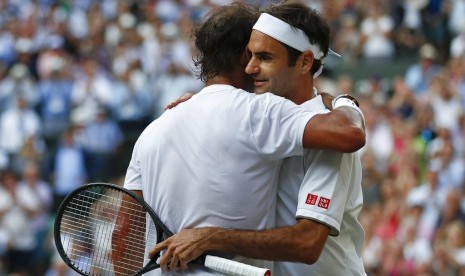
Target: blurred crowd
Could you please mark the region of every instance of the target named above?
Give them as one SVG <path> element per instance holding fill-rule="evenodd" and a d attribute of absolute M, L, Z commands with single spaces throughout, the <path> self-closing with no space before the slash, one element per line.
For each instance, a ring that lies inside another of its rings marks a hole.
<path fill-rule="evenodd" d="M 0 275 L 71 275 L 69 271 L 56 255 L 51 230 L 53 215 L 62 199 L 73 189 L 88 182 L 121 182 L 133 143 L 145 126 L 160 115 L 168 102 L 187 92 L 198 92 L 203 85 L 196 77 L 192 59 L 195 52 L 190 36 L 191 27 L 202 19 L 214 6 L 228 4 L 229 0 L 0 0 Z M 364 208 L 360 218 L 366 233 L 363 257 L 368 275 L 465 275 L 465 0 L 303 0 L 310 6 L 321 12 L 330 24 L 332 31 L 332 47 L 343 58 L 329 58 L 322 76 L 316 79 L 317 89 L 334 94 L 351 93 L 359 99 L 366 118 L 367 144 L 361 151 L 363 170 Z M 379 66 L 372 74 L 356 79 L 349 73 L 337 71 L 340 65 L 351 66 L 354 71 L 364 66 Z M 383 74 L 385 64 L 396 62 L 400 58 L 413 58 L 414 62 L 404 70 Z M 261 6 L 275 1 L 248 0 L 251 5 Z"/>

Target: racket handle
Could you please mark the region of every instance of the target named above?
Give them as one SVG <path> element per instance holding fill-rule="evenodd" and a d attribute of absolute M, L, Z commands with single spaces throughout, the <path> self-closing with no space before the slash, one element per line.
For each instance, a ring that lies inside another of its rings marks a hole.
<path fill-rule="evenodd" d="M 271 272 L 269 269 L 261 268 L 246 264 L 231 260 L 214 256 L 208 255 L 205 257 L 205 261 L 204 265 L 209 268 L 215 271 L 224 273 L 229 275 L 242 276 L 271 276 Z"/>

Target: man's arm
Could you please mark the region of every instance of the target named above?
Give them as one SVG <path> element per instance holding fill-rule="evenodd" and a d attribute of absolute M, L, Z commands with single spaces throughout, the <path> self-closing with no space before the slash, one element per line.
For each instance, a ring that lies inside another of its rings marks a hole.
<path fill-rule="evenodd" d="M 365 131 L 364 120 L 360 112 L 351 107 L 345 106 L 341 106 L 328 113 L 315 115 L 307 124 L 304 133 L 303 144 L 305 148 L 320 149 L 330 149 L 347 153 L 357 151 L 365 145 Z"/>
<path fill-rule="evenodd" d="M 167 250 L 160 261 L 163 270 L 180 268 L 186 269 L 189 262 L 209 251 L 217 251 L 244 256 L 249 258 L 273 260 L 278 261 L 286 261 L 301 262 L 309 264 L 313 264 L 317 260 L 321 253 L 329 233 L 329 227 L 320 223 L 306 219 L 299 219 L 295 225 L 267 230 L 256 231 L 252 230 L 236 230 L 214 227 L 210 227 L 190 229 L 185 229 L 161 243 L 157 244 L 150 252 L 149 256 L 151 257 L 161 250 Z"/>
<path fill-rule="evenodd" d="M 311 149 L 329 149 L 348 153 L 357 151 L 365 145 L 365 128 L 363 115 L 358 107 L 358 103 L 356 103 L 357 107 L 341 106 L 334 109 L 330 113 L 316 115 L 307 123 L 304 134 L 303 141 L 303 147 Z M 164 110 L 173 108 L 179 104 L 188 100 L 194 95 L 191 93 L 187 93 L 181 97 L 178 98 L 166 106 Z M 326 93 L 322 93 L 323 101 L 326 106 L 334 97 Z M 357 102 L 354 98 L 353 101 Z"/>

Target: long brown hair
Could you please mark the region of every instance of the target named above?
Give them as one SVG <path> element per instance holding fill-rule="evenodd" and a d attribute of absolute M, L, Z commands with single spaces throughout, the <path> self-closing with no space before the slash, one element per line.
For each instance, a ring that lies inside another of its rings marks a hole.
<path fill-rule="evenodd" d="M 211 11 L 207 20 L 201 25 L 194 29 L 193 35 L 196 47 L 198 51 L 198 56 L 194 58 L 194 63 L 199 71 L 198 76 L 204 82 L 213 77 L 227 74 L 233 71 L 240 65 L 240 61 L 249 40 L 252 28 L 258 17 L 258 11 L 252 7 L 240 2 L 235 2 L 229 5 L 219 7 Z"/>

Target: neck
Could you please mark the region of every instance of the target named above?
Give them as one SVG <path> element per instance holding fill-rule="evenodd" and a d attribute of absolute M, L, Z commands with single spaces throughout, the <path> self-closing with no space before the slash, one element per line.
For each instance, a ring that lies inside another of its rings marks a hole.
<path fill-rule="evenodd" d="M 208 86 L 208 85 L 221 84 L 230 85 L 234 87 L 243 89 L 245 85 L 245 82 L 246 76 L 243 68 L 238 68 L 227 74 L 218 75 L 211 78 L 207 80 L 205 84 Z"/>
<path fill-rule="evenodd" d="M 216 76 L 209 79 L 205 82 L 206 86 L 217 84 L 222 84 L 235 86 L 233 84 L 234 82 L 229 77 L 223 76 Z"/>
<path fill-rule="evenodd" d="M 315 96 L 313 90 L 313 78 L 311 77 L 307 78 L 299 83 L 299 84 L 295 86 L 295 92 L 289 94 L 293 95 L 288 99 L 299 105 L 314 98 Z"/>

